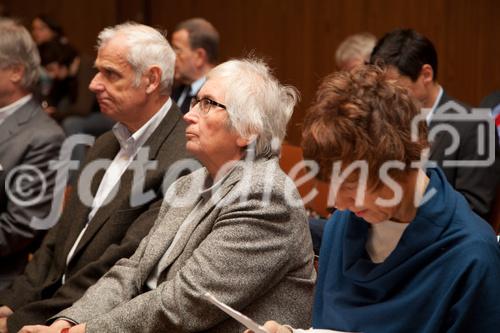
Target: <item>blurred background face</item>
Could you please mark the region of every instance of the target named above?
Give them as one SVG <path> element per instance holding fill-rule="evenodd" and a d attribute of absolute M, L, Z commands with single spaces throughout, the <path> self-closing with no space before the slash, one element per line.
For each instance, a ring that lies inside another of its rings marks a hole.
<path fill-rule="evenodd" d="M 388 70 L 388 77 L 395 80 L 403 87 L 407 90 L 411 97 L 412 97 L 421 103 L 422 106 L 426 105 L 427 100 L 428 98 L 428 94 L 424 82 L 422 74 L 419 76 L 416 81 L 412 81 L 409 77 L 401 74 L 397 68 L 391 66 Z"/>
<path fill-rule="evenodd" d="M 41 19 L 37 18 L 35 18 L 32 23 L 32 34 L 33 38 L 37 45 L 39 45 L 45 42 L 47 42 L 51 40 L 56 36 L 55 32 L 50 29 L 48 25 L 44 23 Z"/>
<path fill-rule="evenodd" d="M 0 108 L 8 105 L 13 102 L 12 97 L 13 93 L 16 89 L 11 79 L 13 74 L 13 70 L 9 67 L 3 68 L 0 65 Z"/>
<path fill-rule="evenodd" d="M 176 54 L 175 71 L 175 80 L 183 84 L 190 84 L 196 80 L 195 73 L 195 61 L 196 53 L 191 48 L 189 42 L 189 34 L 187 30 L 183 29 L 173 33 L 172 38 L 172 46 Z"/>
<path fill-rule="evenodd" d="M 45 66 L 44 67 L 49 77 L 53 79 L 57 79 L 61 80 L 65 79 L 68 75 L 68 68 L 65 66 L 61 65 L 56 62 L 51 62 L 53 63 L 50 63 Z"/>
<path fill-rule="evenodd" d="M 346 71 L 350 71 L 360 66 L 364 65 L 365 62 L 364 59 L 360 58 L 351 58 L 344 62 L 343 62 L 339 69 L 342 70 Z"/>

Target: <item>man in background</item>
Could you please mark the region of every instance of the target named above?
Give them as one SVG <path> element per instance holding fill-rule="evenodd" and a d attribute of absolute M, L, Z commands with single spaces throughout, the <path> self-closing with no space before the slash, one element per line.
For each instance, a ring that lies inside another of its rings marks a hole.
<path fill-rule="evenodd" d="M 488 131 L 479 132 L 477 120 L 465 121 L 456 117 L 460 108 L 467 111 L 463 104 L 448 96 L 437 80 L 438 70 L 438 57 L 434 46 L 428 38 L 411 29 L 399 29 L 386 34 L 375 46 L 370 61 L 371 63 L 386 66 L 396 80 L 405 87 L 420 105 L 428 125 L 430 134 L 438 126 L 447 125 L 450 131 L 442 130 L 434 137 L 429 137 L 431 145 L 429 159 L 441 166 L 449 182 L 455 189 L 463 194 L 475 212 L 487 220 L 495 194 L 496 186 L 500 178 L 500 151 L 496 140 L 489 140 Z M 477 144 L 482 141 L 487 144 L 484 150 L 487 154 L 491 145 L 495 145 L 495 154 L 493 163 L 488 166 L 476 167 L 462 166 L 445 166 L 446 161 L 481 161 L 487 158 Z M 460 139 L 457 147 L 453 147 L 455 140 L 452 132 L 457 133 Z M 439 108 L 439 117 L 435 114 Z"/>
<path fill-rule="evenodd" d="M 212 24 L 203 18 L 193 18 L 182 22 L 177 25 L 172 35 L 172 45 L 176 54 L 175 73 L 175 78 L 176 86 L 172 93 L 172 97 L 180 108 L 183 114 L 188 113 L 191 98 L 197 94 L 206 79 L 206 74 L 218 63 L 219 49 L 219 34 Z"/>
<path fill-rule="evenodd" d="M 349 71 L 361 65 L 363 65 L 369 61 L 371 53 L 377 41 L 375 36 L 367 32 L 352 35 L 343 40 L 337 49 L 335 55 L 336 66 L 340 70 Z"/>

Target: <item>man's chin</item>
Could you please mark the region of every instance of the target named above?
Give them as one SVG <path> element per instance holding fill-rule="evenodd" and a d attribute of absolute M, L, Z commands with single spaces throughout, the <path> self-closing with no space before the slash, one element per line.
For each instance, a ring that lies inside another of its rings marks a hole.
<path fill-rule="evenodd" d="M 105 115 L 109 117 L 112 117 L 114 113 L 113 114 L 112 110 L 105 105 L 99 105 L 100 112 Z"/>

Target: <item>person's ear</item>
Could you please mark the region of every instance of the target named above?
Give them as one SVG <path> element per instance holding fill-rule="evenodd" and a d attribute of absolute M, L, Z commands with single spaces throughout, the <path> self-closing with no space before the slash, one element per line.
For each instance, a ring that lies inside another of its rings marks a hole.
<path fill-rule="evenodd" d="M 240 147 L 246 147 L 248 145 L 249 141 L 247 139 L 240 137 L 239 136 L 236 140 L 236 142 L 239 148 Z"/>
<path fill-rule="evenodd" d="M 257 137 L 256 135 L 252 135 L 248 138 L 244 138 L 239 136 L 236 141 L 237 145 L 242 148 L 245 147 L 246 147 L 252 143 L 252 142 L 256 141 Z"/>
<path fill-rule="evenodd" d="M 162 71 L 158 66 L 154 66 L 150 68 L 149 68 L 147 73 L 146 76 L 146 83 L 147 81 L 146 88 L 146 93 L 150 94 L 151 93 L 157 89 L 161 82 L 161 77 Z"/>
<path fill-rule="evenodd" d="M 420 74 L 421 79 L 424 84 L 428 84 L 433 82 L 434 80 L 434 72 L 431 65 L 427 64 L 424 64 L 422 67 Z"/>
<path fill-rule="evenodd" d="M 196 56 L 195 59 L 196 66 L 201 66 L 206 63 L 208 62 L 206 50 L 202 48 L 198 48 L 194 51 Z"/>
<path fill-rule="evenodd" d="M 20 83 L 24 76 L 25 69 L 24 66 L 17 64 L 19 65 L 14 65 L 10 67 L 10 72 L 9 77 L 10 81 L 16 84 Z"/>

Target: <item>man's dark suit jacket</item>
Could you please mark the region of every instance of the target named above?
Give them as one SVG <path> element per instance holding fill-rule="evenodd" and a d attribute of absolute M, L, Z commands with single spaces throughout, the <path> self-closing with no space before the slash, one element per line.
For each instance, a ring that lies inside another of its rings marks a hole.
<path fill-rule="evenodd" d="M 480 106 L 480 107 L 485 108 L 493 108 L 500 104 L 500 91 L 494 91 L 494 92 L 487 96 L 481 101 Z"/>
<path fill-rule="evenodd" d="M 29 252 L 34 250 L 29 248 L 39 242 L 43 232 L 35 230 L 30 225 L 34 216 L 44 218 L 51 210 L 56 171 L 49 167 L 50 162 L 59 159 L 59 152 L 64 139 L 64 134 L 62 130 L 41 108 L 38 103 L 31 99 L 8 117 L 0 125 L 0 278 L 0 289 L 6 288 L 14 280 L 15 276 L 22 273 L 27 262 Z M 23 186 L 18 186 L 18 180 L 22 179 L 24 173 L 15 171 L 25 167 L 36 168 L 44 179 L 40 179 L 34 174 L 29 172 L 29 176 L 34 176 L 34 181 L 22 182 Z M 26 206 L 17 202 L 12 197 L 27 200 L 34 200 L 33 204 Z M 43 190 L 45 184 L 47 190 Z"/>
<path fill-rule="evenodd" d="M 8 332 L 17 332 L 23 325 L 44 323 L 47 319 L 71 305 L 112 266 L 121 258 L 128 257 L 133 254 L 142 238 L 146 236 L 158 213 L 162 198 L 134 207 L 129 203 L 133 191 L 145 193 L 149 190 L 161 193 L 162 183 L 166 172 L 173 163 L 186 157 L 185 144 L 185 124 L 177 107 L 174 103 L 164 119 L 142 147 L 150 147 L 149 160 L 157 160 L 157 167 L 148 171 L 141 188 L 135 189 L 131 188 L 133 171 L 127 170 L 121 177 L 120 188 L 113 200 L 97 211 L 79 243 L 73 257 L 67 266 L 66 261 L 69 252 L 86 223 L 90 208 L 81 201 L 76 189 L 74 189 L 60 221 L 46 236 L 41 247 L 34 255 L 33 259 L 28 265 L 23 275 L 16 279 L 10 288 L 0 293 L 0 304 L 9 306 L 14 312 L 7 320 Z M 120 149 L 119 144 L 111 131 L 99 137 L 87 155 L 86 164 L 99 159 L 113 159 Z M 90 185 L 94 197 L 104 174 L 103 170 L 90 181 L 84 181 L 82 185 Z M 65 284 L 61 283 L 65 273 Z"/>
<path fill-rule="evenodd" d="M 185 85 L 180 85 L 175 87 L 174 87 L 172 91 L 172 98 L 175 102 L 176 104 L 183 91 L 190 86 Z M 189 111 L 191 99 L 193 97 L 188 94 L 181 105 L 177 104 L 179 107 L 182 113 L 185 114 Z"/>
<path fill-rule="evenodd" d="M 486 157 L 478 153 L 478 123 L 474 121 L 456 121 L 446 120 L 440 121 L 433 116 L 429 126 L 429 132 L 436 126 L 441 123 L 446 123 L 452 125 L 458 133 L 460 137 L 460 143 L 458 148 L 450 154 L 445 154 L 445 149 L 451 146 L 453 141 L 452 137 L 444 131 L 439 131 L 435 139 L 431 144 L 430 156 L 430 160 L 436 161 L 442 169 L 451 185 L 458 191 L 463 194 L 475 212 L 486 220 L 491 210 L 492 203 L 495 197 L 496 186 L 499 182 L 500 178 L 500 150 L 498 146 L 498 140 L 494 140 L 495 148 L 495 160 L 493 164 L 487 167 L 443 167 L 443 161 L 448 160 L 480 160 Z M 438 108 L 451 101 L 463 106 L 463 104 L 453 99 L 444 92 L 438 104 Z M 443 110 L 448 115 L 453 114 L 454 110 Z M 487 144 L 486 152 L 489 146 Z"/>

